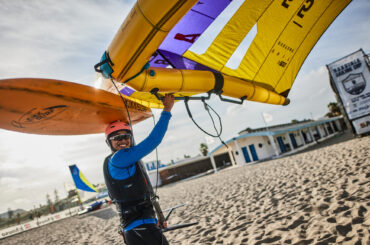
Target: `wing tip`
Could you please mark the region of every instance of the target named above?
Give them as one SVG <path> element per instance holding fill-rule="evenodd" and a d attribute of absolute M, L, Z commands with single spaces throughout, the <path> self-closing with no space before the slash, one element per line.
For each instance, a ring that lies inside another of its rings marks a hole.
<path fill-rule="evenodd" d="M 290 103 L 290 99 L 289 98 L 285 98 L 284 103 L 283 101 L 283 106 L 289 105 Z"/>

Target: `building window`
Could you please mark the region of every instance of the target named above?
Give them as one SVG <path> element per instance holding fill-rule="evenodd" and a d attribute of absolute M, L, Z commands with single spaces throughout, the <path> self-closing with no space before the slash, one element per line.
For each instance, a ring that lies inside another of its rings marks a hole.
<path fill-rule="evenodd" d="M 264 146 L 262 145 L 264 144 L 260 143 L 258 144 L 259 148 L 262 148 Z"/>

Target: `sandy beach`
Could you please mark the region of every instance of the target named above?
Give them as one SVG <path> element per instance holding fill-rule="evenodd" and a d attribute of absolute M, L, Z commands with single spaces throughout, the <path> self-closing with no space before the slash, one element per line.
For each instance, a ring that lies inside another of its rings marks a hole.
<path fill-rule="evenodd" d="M 199 225 L 192 227 L 166 233 L 167 238 L 171 244 L 340 244 L 370 245 L 370 137 L 364 137 L 326 146 L 322 143 L 323 147 L 279 159 L 264 162 L 253 165 L 231 168 L 200 178 L 182 182 L 160 188 L 158 192 L 163 209 L 183 203 L 189 204 L 178 209 L 172 214 L 169 223 L 172 224 L 195 221 L 199 221 Z M 118 219 L 113 206 L 93 213 L 67 219 L 1 240 L 1 245 L 16 244 L 38 245 L 47 244 L 123 244 L 122 237 L 117 233 Z"/>

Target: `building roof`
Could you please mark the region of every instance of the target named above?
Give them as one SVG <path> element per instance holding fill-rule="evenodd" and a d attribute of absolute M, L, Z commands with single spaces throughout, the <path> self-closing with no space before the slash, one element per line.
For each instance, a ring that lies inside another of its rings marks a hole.
<path fill-rule="evenodd" d="M 312 127 L 329 122 L 334 121 L 340 118 L 342 118 L 342 116 L 337 116 L 339 117 L 327 118 L 323 118 L 316 121 L 306 121 L 294 123 L 283 124 L 266 127 L 255 129 L 249 133 L 245 133 L 238 136 L 225 141 L 226 145 L 236 140 L 249 137 L 258 136 L 269 136 L 280 135 L 289 132 L 295 131 L 306 128 Z M 216 151 L 224 146 L 225 145 L 221 144 L 211 151 L 208 155 L 213 155 Z M 240 133 L 245 132 L 245 130 L 240 132 Z"/>
<path fill-rule="evenodd" d="M 209 154 L 208 156 L 204 156 L 198 155 L 197 156 L 190 158 L 183 159 L 174 163 L 175 164 L 167 165 L 159 169 L 160 171 L 173 168 L 177 168 L 177 167 L 189 164 L 202 160 L 209 158 Z M 154 170 L 150 170 L 153 171 L 157 171 L 156 169 Z"/>
<path fill-rule="evenodd" d="M 274 125 L 266 127 L 262 127 L 254 129 L 248 128 L 245 129 L 239 132 L 239 135 L 243 135 L 249 133 L 259 132 L 264 131 L 271 131 L 277 129 L 285 128 L 286 127 L 290 127 L 296 125 L 302 125 L 310 122 L 314 122 L 314 120 L 310 120 L 306 119 L 302 121 L 300 121 L 289 123 Z"/>

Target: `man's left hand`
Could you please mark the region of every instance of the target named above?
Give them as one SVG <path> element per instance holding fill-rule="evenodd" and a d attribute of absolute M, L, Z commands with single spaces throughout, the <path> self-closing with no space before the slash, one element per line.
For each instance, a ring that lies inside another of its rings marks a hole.
<path fill-rule="evenodd" d="M 162 110 L 169 112 L 171 111 L 174 104 L 174 95 L 172 94 L 166 94 L 163 100 L 164 109 Z"/>

